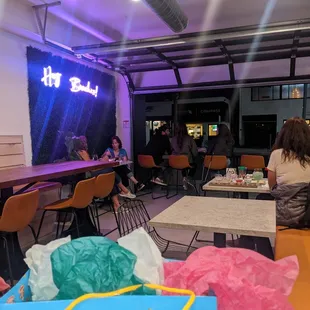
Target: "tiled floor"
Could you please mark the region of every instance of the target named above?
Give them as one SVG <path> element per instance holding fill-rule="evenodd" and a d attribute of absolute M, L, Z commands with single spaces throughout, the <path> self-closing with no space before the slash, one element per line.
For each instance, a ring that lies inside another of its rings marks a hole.
<path fill-rule="evenodd" d="M 183 196 L 183 194 L 174 197 L 170 199 L 162 198 L 153 201 L 150 195 L 139 197 L 144 203 L 149 213 L 151 218 L 158 214 Z M 158 233 L 164 238 L 185 244 L 189 244 L 193 236 L 194 232 L 180 230 L 158 229 Z M 42 230 L 40 240 L 40 244 L 45 244 L 50 241 L 55 237 L 55 227 L 54 223 L 56 215 L 52 214 L 46 216 Z M 33 245 L 34 241 L 29 228 L 28 228 L 19 234 L 19 239 L 23 250 L 26 250 Z M 100 217 L 100 224 L 102 229 L 107 230 L 111 230 L 116 227 L 114 216 L 112 213 L 108 213 Z M 55 192 L 50 192 L 42 195 L 40 203 L 41 206 L 58 199 L 58 194 Z M 42 212 L 38 211 L 36 216 L 32 224 L 36 231 L 37 231 Z M 199 238 L 206 240 L 213 240 L 213 234 L 207 233 L 200 233 Z M 119 236 L 117 231 L 115 231 L 107 236 L 113 240 L 117 240 Z M 227 197 L 226 193 L 218 193 L 214 192 L 207 195 L 211 196 L 222 197 Z M 194 246 L 198 247 L 207 245 L 207 243 L 193 243 Z M 185 255 L 178 253 L 172 253 L 177 258 L 183 258 Z M 65 194 L 66 190 L 64 190 L 63 195 Z M 230 236 L 227 237 L 229 241 Z M 255 196 L 250 198 L 255 198 Z"/>

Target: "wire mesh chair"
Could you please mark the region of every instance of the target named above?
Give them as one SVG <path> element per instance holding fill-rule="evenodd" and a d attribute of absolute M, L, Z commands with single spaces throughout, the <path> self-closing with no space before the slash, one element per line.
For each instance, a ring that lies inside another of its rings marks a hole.
<path fill-rule="evenodd" d="M 155 243 L 158 247 L 162 254 L 166 253 L 168 249 L 171 251 L 175 251 L 184 252 L 185 249 L 187 254 L 191 252 L 191 249 L 195 250 L 196 248 L 190 245 L 187 245 L 165 239 L 161 237 L 155 229 L 149 225 L 150 217 L 144 204 L 141 200 L 131 200 L 125 202 L 118 210 L 114 212 L 115 217 L 120 237 L 122 237 L 134 231 L 134 230 L 142 227 L 151 237 Z"/>

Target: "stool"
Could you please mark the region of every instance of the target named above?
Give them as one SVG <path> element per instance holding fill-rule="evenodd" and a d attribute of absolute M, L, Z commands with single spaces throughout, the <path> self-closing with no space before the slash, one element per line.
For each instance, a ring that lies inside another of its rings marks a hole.
<path fill-rule="evenodd" d="M 35 190 L 30 192 L 10 197 L 5 203 L 0 219 L 0 238 L 3 239 L 6 252 L 9 274 L 11 285 L 13 285 L 13 275 L 11 265 L 11 260 L 8 245 L 7 235 L 18 232 L 22 230 L 28 226 L 34 217 L 36 212 L 38 208 L 39 200 L 39 190 Z M 31 230 L 36 241 L 36 237 L 32 228 Z"/>
<path fill-rule="evenodd" d="M 76 222 L 76 229 L 78 237 L 80 236 L 78 218 L 75 209 L 83 209 L 88 207 L 92 201 L 94 196 L 95 183 L 96 177 L 78 182 L 75 188 L 74 192 L 73 197 L 57 201 L 51 204 L 46 206 L 43 208 L 44 212 L 43 212 L 38 231 L 37 236 L 38 240 L 46 212 L 65 212 L 65 217 L 64 222 L 61 233 L 63 232 L 66 220 L 67 214 L 73 214 Z M 58 237 L 59 229 L 60 225 L 60 221 L 58 220 L 56 235 L 56 240 Z"/>
<path fill-rule="evenodd" d="M 265 161 L 263 156 L 257 155 L 242 155 L 241 157 L 240 166 L 244 166 L 245 167 L 249 170 L 259 169 L 263 169 L 264 170 L 266 166 L 265 165 Z"/>
<path fill-rule="evenodd" d="M 290 302 L 296 310 L 304 310 L 309 309 L 310 276 L 310 230 L 298 230 L 294 229 L 280 230 L 286 227 L 277 227 L 275 250 L 275 259 L 278 260 L 287 256 L 296 255 L 298 259 L 299 265 L 299 274 L 292 291 L 289 297 Z"/>
<path fill-rule="evenodd" d="M 176 189 L 176 193 L 174 195 L 170 196 L 169 195 L 169 190 L 170 182 L 168 182 L 168 186 L 166 198 L 168 199 L 178 195 L 179 191 L 179 172 L 185 170 L 186 172 L 186 177 L 188 177 L 188 169 L 192 168 L 186 155 L 170 155 L 169 158 L 169 165 L 172 169 L 177 171 Z M 199 195 L 197 190 L 196 185 L 189 184 L 193 186 L 197 195 Z"/>
<path fill-rule="evenodd" d="M 96 225 L 95 222 L 95 218 L 96 216 L 97 222 L 97 229 L 99 234 L 101 234 L 100 224 L 99 217 L 109 212 L 110 211 L 107 211 L 99 215 L 98 208 L 98 201 L 105 198 L 109 196 L 112 191 L 113 188 L 115 183 L 115 172 L 111 172 L 111 173 L 102 174 L 98 176 L 97 177 L 95 183 L 94 196 L 93 200 L 95 212 L 95 217 L 92 212 L 92 209 L 90 208 L 92 216 L 94 220 L 94 224 Z M 117 228 L 108 233 L 108 234 L 117 229 Z"/>
<path fill-rule="evenodd" d="M 227 158 L 226 156 L 218 155 L 208 155 L 204 157 L 203 171 L 202 174 L 202 180 L 206 181 L 210 170 L 217 171 L 222 170 L 227 168 Z M 204 178 L 205 170 L 206 168 L 207 170 L 207 174 Z"/>
<path fill-rule="evenodd" d="M 149 180 L 151 184 L 151 192 L 145 193 L 148 194 L 152 193 L 152 199 L 156 199 L 161 198 L 167 196 L 167 193 L 163 195 L 157 196 L 154 195 L 154 184 L 152 181 L 154 178 L 154 171 L 157 169 L 162 169 L 162 167 L 155 164 L 153 156 L 149 155 L 138 155 L 138 162 L 141 168 L 148 169 L 151 171 L 151 176 Z M 139 197 L 141 196 L 143 195 L 139 195 Z"/>

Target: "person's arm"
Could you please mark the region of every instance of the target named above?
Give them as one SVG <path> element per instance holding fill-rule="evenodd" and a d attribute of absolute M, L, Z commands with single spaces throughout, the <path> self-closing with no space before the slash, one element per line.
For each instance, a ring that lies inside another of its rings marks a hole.
<path fill-rule="evenodd" d="M 128 161 L 128 157 L 127 153 L 125 149 L 122 149 L 122 156 L 121 157 L 123 161 Z"/>
<path fill-rule="evenodd" d="M 108 161 L 111 156 L 112 156 L 109 150 L 110 149 L 107 149 L 100 159 L 102 161 Z"/>
<path fill-rule="evenodd" d="M 277 184 L 276 179 L 276 173 L 272 171 L 269 170 L 268 173 L 268 180 L 269 188 L 271 189 Z"/>
<path fill-rule="evenodd" d="M 166 136 L 166 143 L 165 150 L 169 156 L 170 155 L 172 154 L 172 149 L 170 141 L 168 136 Z"/>
<path fill-rule="evenodd" d="M 276 177 L 277 179 L 276 172 L 278 160 L 279 158 L 281 161 L 281 153 L 277 150 L 271 153 L 267 169 L 268 169 L 268 180 L 269 188 L 271 189 L 277 184 Z M 280 155 L 280 159 L 279 157 Z"/>

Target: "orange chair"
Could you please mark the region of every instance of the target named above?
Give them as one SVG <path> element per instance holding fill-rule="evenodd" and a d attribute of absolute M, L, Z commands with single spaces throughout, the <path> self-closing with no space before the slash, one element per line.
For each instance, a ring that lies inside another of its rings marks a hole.
<path fill-rule="evenodd" d="M 153 156 L 149 155 L 138 155 L 138 164 L 139 164 L 141 168 L 148 169 L 151 171 L 151 176 L 149 180 L 151 181 L 151 192 L 146 193 L 141 195 L 139 195 L 139 197 L 146 194 L 152 194 L 152 199 L 156 199 L 161 198 L 166 196 L 168 194 L 158 196 L 154 196 L 154 183 L 152 182 L 154 178 L 154 172 L 156 169 L 160 169 L 164 168 L 155 164 Z"/>
<path fill-rule="evenodd" d="M 289 301 L 296 310 L 309 310 L 310 275 L 310 230 L 296 230 L 294 229 L 280 230 L 285 227 L 278 226 L 277 229 L 275 247 L 275 260 L 278 260 L 288 256 L 296 255 L 298 259 L 299 267 L 299 274 L 295 283 L 292 291 L 289 297 Z"/>
<path fill-rule="evenodd" d="M 249 170 L 260 169 L 265 169 L 265 161 L 263 156 L 257 155 L 242 155 L 241 157 L 240 166 L 244 166 L 245 167 Z"/>
<path fill-rule="evenodd" d="M 208 172 L 205 178 L 204 174 L 205 176 L 205 171 L 207 168 L 207 171 L 211 170 L 216 171 L 222 170 L 227 168 L 227 156 L 217 155 L 210 156 L 212 155 L 207 155 L 206 157 L 205 155 L 204 162 L 202 176 L 202 180 L 203 180 L 208 177 Z"/>
<path fill-rule="evenodd" d="M 78 238 L 80 235 L 78 218 L 75 209 L 82 209 L 86 208 L 90 205 L 92 201 L 94 196 L 95 185 L 96 177 L 78 182 L 75 188 L 74 192 L 73 197 L 57 201 L 51 204 L 44 207 L 44 211 L 42 215 L 37 235 L 38 240 L 46 212 L 64 212 L 66 216 L 64 222 L 61 233 L 62 233 L 65 225 L 66 219 L 67 214 L 73 214 L 76 222 L 76 230 Z M 58 221 L 57 231 L 56 234 L 56 239 L 58 236 L 60 224 L 60 221 Z"/>
<path fill-rule="evenodd" d="M 175 196 L 178 195 L 179 191 L 178 189 L 179 187 L 179 171 L 180 173 L 183 169 L 184 170 L 188 171 L 188 169 L 192 168 L 189 162 L 188 157 L 189 156 L 183 155 L 170 155 L 169 158 L 169 165 L 172 169 L 177 171 L 176 189 L 176 193 L 174 195 L 170 196 L 169 195 L 169 185 L 171 184 L 168 184 L 168 188 L 167 199 Z M 189 185 L 193 186 L 197 195 L 198 195 L 198 192 L 195 185 L 189 184 Z"/>
<path fill-rule="evenodd" d="M 107 213 L 108 211 L 103 213 L 99 215 L 98 208 L 98 204 L 99 200 L 103 199 L 109 196 L 112 191 L 113 188 L 115 183 L 115 172 L 110 172 L 112 173 L 103 174 L 99 175 L 96 179 L 95 184 L 94 194 L 93 203 L 94 201 L 95 217 L 93 214 L 92 209 L 90 208 L 93 219 L 95 224 L 95 218 L 96 216 L 97 222 L 97 228 L 99 235 L 101 231 L 99 217 L 102 215 Z M 109 233 L 112 232 L 111 230 Z"/>
<path fill-rule="evenodd" d="M 15 233 L 23 230 L 28 226 L 30 227 L 35 239 L 36 237 L 33 229 L 29 225 L 32 220 L 33 219 L 38 208 L 39 200 L 39 190 L 35 190 L 30 192 L 10 197 L 5 203 L 2 214 L 0 218 L 0 238 L 3 239 L 6 252 L 10 280 L 13 285 L 13 275 L 11 265 L 11 260 L 9 252 L 8 243 L 6 236 L 12 233 Z"/>

